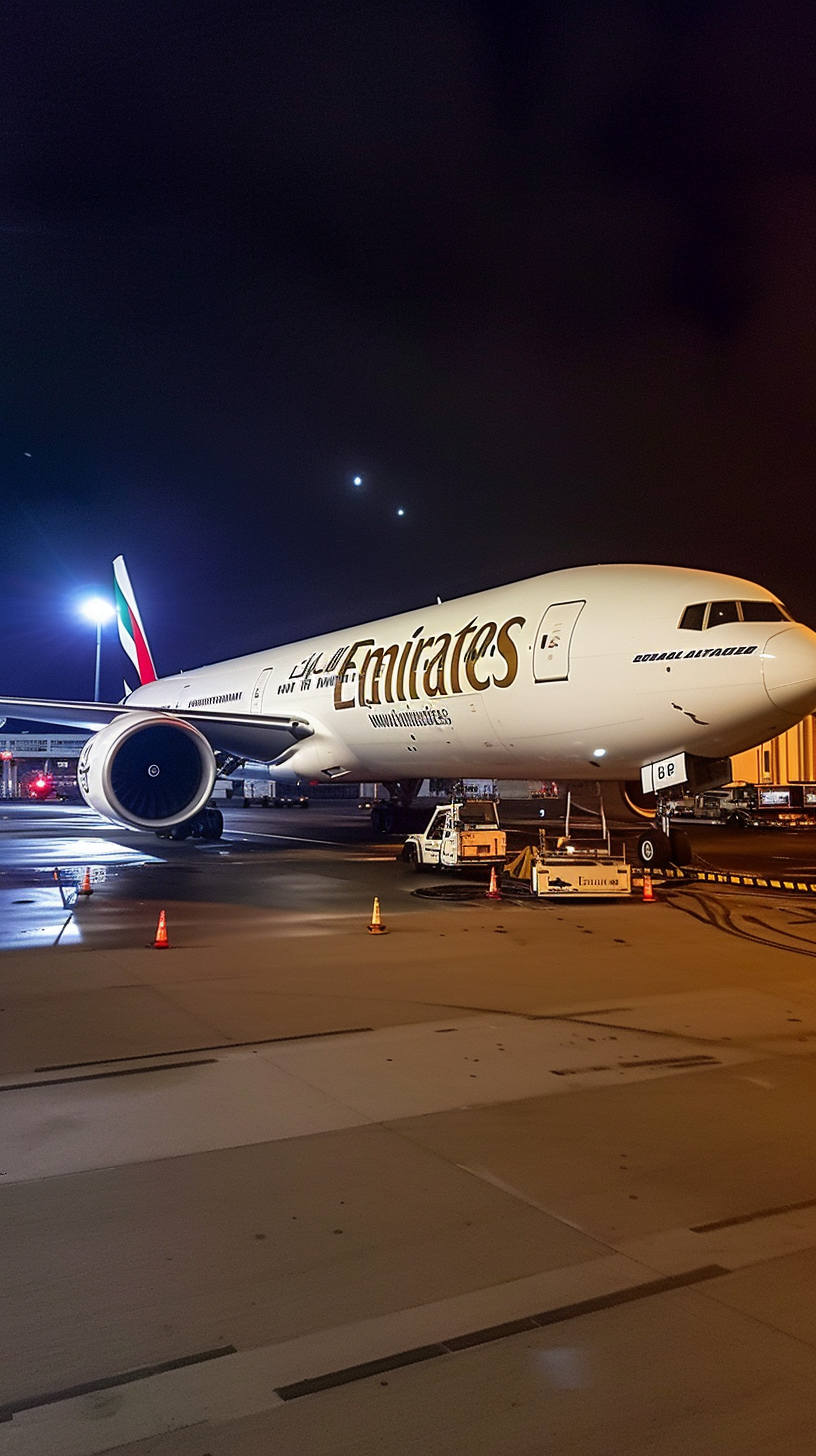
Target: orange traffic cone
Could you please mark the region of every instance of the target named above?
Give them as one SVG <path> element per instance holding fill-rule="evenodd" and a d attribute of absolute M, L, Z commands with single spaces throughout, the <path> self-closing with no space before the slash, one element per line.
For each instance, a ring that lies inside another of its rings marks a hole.
<path fill-rule="evenodd" d="M 644 870 L 643 877 L 643 883 L 642 898 L 643 902 L 655 902 L 656 898 L 654 892 L 651 873 L 647 870 Z"/>
<path fill-rule="evenodd" d="M 493 900 L 500 900 L 502 897 L 500 888 L 498 882 L 496 870 L 495 866 L 491 866 L 491 871 L 489 887 L 486 893 L 486 898 Z"/>
<path fill-rule="evenodd" d="M 372 919 L 368 927 L 368 932 L 374 934 L 382 934 L 387 933 L 386 928 L 381 919 L 379 899 L 375 895 L 373 903 Z"/>
<path fill-rule="evenodd" d="M 81 884 L 77 894 L 89 897 L 93 892 L 91 885 L 90 868 L 86 866 Z"/>
<path fill-rule="evenodd" d="M 162 908 L 159 915 L 156 934 L 153 944 L 153 948 L 169 948 L 169 941 L 167 932 L 166 913 Z"/>

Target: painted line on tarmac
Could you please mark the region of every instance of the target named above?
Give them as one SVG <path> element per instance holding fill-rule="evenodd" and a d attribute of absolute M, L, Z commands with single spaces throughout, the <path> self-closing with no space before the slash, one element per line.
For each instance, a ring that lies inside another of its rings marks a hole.
<path fill-rule="evenodd" d="M 804 1200 L 735 1216 L 691 1227 L 691 1232 L 697 1234 L 703 1234 L 754 1222 L 773 1217 L 816 1207 L 816 1198 Z"/>
<path fill-rule="evenodd" d="M 94 1456 L 122 1445 L 191 1426 L 221 1425 L 252 1414 L 273 1413 L 290 1401 L 435 1358 L 450 1357 L 482 1345 L 714 1280 L 730 1272 L 726 1266 L 711 1263 L 644 1281 L 644 1266 L 624 1256 L 612 1254 L 557 1270 L 300 1336 L 285 1342 L 233 1352 L 228 1346 L 147 1370 L 127 1371 L 76 1387 L 74 1391 L 12 1401 L 0 1409 L 7 1423 L 3 1435 L 4 1456 L 40 1456 L 43 1451 L 60 1451 L 65 1456 Z M 93 1400 L 100 1392 L 110 1392 L 106 1401 Z"/>
<path fill-rule="evenodd" d="M 187 1055 L 193 1056 L 199 1052 L 210 1051 L 226 1051 L 251 1047 L 312 1040 L 337 1036 L 346 1036 L 372 1031 L 373 1027 L 349 1027 L 351 1028 L 332 1029 L 247 1041 L 233 1042 L 167 1051 L 100 1059 L 90 1062 L 79 1062 L 38 1067 L 34 1069 L 35 1073 L 72 1070 L 85 1067 L 102 1066 L 118 1063 Z M 183 1063 L 178 1065 L 191 1065 L 191 1063 Z M 32 1085 L 45 1085 L 40 1082 Z"/>
<path fill-rule="evenodd" d="M 311 844 L 329 845 L 333 847 L 348 847 L 345 841 L 337 841 L 301 836 L 288 835 L 259 831 L 252 831 L 248 834 L 236 835 L 226 834 L 228 839 L 239 839 L 246 842 L 259 837 L 292 842 L 300 842 Z"/>
<path fill-rule="evenodd" d="M 560 1323 L 719 1277 L 729 1272 L 725 1267 L 713 1264 L 670 1276 L 634 1285 L 610 1293 L 479 1329 L 426 1346 L 416 1347 L 379 1360 L 365 1362 L 277 1388 L 275 1393 L 284 1401 L 300 1398 L 389 1371 L 501 1340 L 522 1333 Z"/>
<path fill-rule="evenodd" d="M 816 894 L 816 880 L 787 879 L 749 874 L 737 874 L 725 871 L 668 869 L 646 871 L 653 881 L 678 881 L 690 884 L 697 883 L 711 883 L 757 889 L 771 890 L 800 894 Z M 644 871 L 635 867 L 632 872 L 633 883 L 640 885 L 644 878 Z"/>
<path fill-rule="evenodd" d="M 409 1308 L 391 1311 L 343 1326 L 318 1330 L 281 1342 L 239 1351 L 227 1345 L 195 1355 L 106 1376 L 59 1391 L 28 1396 L 2 1405 L 4 1456 L 41 1456 L 44 1450 L 60 1451 L 65 1456 L 98 1456 L 121 1445 L 207 1422 L 220 1425 L 254 1414 L 273 1413 L 289 1401 L 411 1366 L 676 1291 L 696 1289 L 717 1301 L 717 1279 L 795 1251 L 816 1247 L 815 1198 L 798 1203 L 690 1228 L 669 1229 L 623 1242 L 607 1255 Z M 116 1391 L 108 1402 L 93 1397 Z"/>
<path fill-rule="evenodd" d="M 94 1082 L 106 1079 L 148 1074 L 170 1070 L 214 1064 L 217 1059 L 208 1058 L 191 1061 L 163 1063 L 159 1065 L 146 1067 L 124 1068 L 98 1073 L 91 1073 L 74 1077 L 63 1077 L 7 1084 L 0 1085 L 0 1093 L 12 1092 L 36 1088 L 84 1082 Z"/>
<path fill-rule="evenodd" d="M 42 1393 L 0 1406 L 0 1422 L 11 1421 L 16 1414 L 90 1394 L 147 1379 L 152 1377 L 237 1353 L 236 1347 L 231 1344 L 126 1372 L 122 1374 L 104 1378 L 55 1391 Z"/>

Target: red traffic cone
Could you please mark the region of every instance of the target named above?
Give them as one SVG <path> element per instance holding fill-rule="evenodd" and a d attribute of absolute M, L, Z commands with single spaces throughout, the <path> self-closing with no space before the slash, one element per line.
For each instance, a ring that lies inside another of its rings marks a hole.
<path fill-rule="evenodd" d="M 386 934 L 387 930 L 381 919 L 379 899 L 375 896 L 373 902 L 372 918 L 368 928 L 369 933 L 376 934 Z"/>
<path fill-rule="evenodd" d="M 496 870 L 495 866 L 491 866 L 491 871 L 489 887 L 486 892 L 486 898 L 493 900 L 499 900 L 502 898 L 501 891 L 498 882 Z"/>
<path fill-rule="evenodd" d="M 652 878 L 650 871 L 644 869 L 643 878 L 643 883 L 642 898 L 643 902 L 655 902 L 656 898 L 653 887 Z"/>
<path fill-rule="evenodd" d="M 167 932 L 166 913 L 163 908 L 159 915 L 156 934 L 153 944 L 153 948 L 169 948 L 169 941 Z"/>
<path fill-rule="evenodd" d="M 84 871 L 84 875 L 78 893 L 80 895 L 89 897 L 93 892 L 91 884 L 90 868 L 86 866 Z"/>

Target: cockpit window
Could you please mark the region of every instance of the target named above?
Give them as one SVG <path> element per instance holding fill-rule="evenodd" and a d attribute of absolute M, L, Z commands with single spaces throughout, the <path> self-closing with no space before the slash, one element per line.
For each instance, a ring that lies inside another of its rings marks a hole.
<path fill-rule="evenodd" d="M 740 621 L 749 622 L 774 622 L 791 620 L 783 608 L 770 600 L 736 601 L 721 601 L 692 604 L 684 610 L 679 625 L 681 629 L 694 630 L 698 631 Z"/>
<path fill-rule="evenodd" d="M 717 601 L 710 603 L 706 627 L 710 628 L 724 624 L 740 621 L 737 603 L 733 601 Z"/>
<path fill-rule="evenodd" d="M 678 626 L 683 629 L 702 630 L 707 603 L 699 603 L 688 606 L 685 610 Z"/>
<path fill-rule="evenodd" d="M 753 600 L 741 602 L 742 619 L 747 622 L 775 622 L 789 619 L 786 613 L 776 603 L 765 600 L 759 601 Z"/>

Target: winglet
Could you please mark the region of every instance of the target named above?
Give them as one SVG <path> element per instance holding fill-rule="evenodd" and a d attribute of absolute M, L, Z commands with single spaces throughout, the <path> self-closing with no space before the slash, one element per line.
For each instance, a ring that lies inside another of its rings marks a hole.
<path fill-rule="evenodd" d="M 115 596 L 119 637 L 123 648 L 137 670 L 142 685 L 155 681 L 157 674 L 144 630 L 123 556 L 119 555 L 113 563 Z"/>

